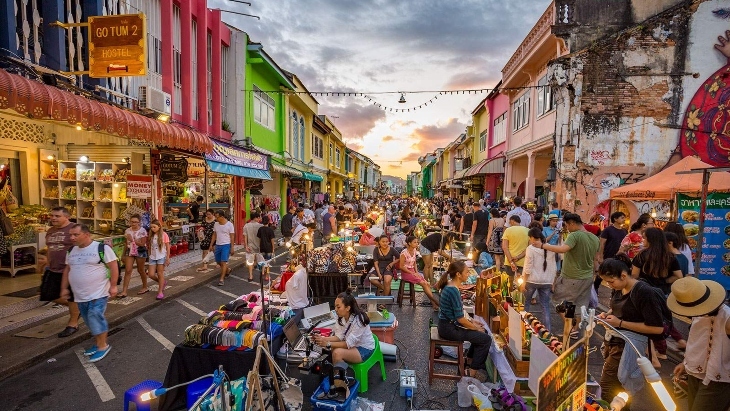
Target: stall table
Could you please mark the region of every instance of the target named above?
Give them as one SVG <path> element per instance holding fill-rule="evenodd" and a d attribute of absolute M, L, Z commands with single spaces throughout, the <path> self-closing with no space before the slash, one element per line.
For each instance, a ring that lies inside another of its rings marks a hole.
<path fill-rule="evenodd" d="M 342 273 L 319 273 L 309 272 L 308 277 L 309 285 L 312 291 L 312 297 L 317 302 L 324 298 L 330 299 L 334 300 L 339 294 L 347 290 L 349 286 L 348 279 L 348 274 Z"/>

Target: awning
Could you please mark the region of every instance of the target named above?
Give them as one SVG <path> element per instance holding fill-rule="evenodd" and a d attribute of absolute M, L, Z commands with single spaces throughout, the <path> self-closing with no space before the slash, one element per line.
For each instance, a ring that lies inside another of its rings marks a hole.
<path fill-rule="evenodd" d="M 470 169 L 468 168 L 464 168 L 464 169 L 456 171 L 455 171 L 454 175 L 454 179 L 460 179 L 464 177 L 465 177 L 465 173 Z"/>
<path fill-rule="evenodd" d="M 271 170 L 274 172 L 291 176 L 292 177 L 303 178 L 303 173 L 300 171 L 290 167 L 273 163 L 271 165 Z"/>
<path fill-rule="evenodd" d="M 0 69 L 0 109 L 11 109 L 23 115 L 40 120 L 47 119 L 62 121 L 99 131 L 103 131 L 123 137 L 151 142 L 157 145 L 199 153 L 209 153 L 214 148 L 211 139 L 206 135 L 197 131 L 164 123 L 136 113 L 62 90 Z"/>
<path fill-rule="evenodd" d="M 322 182 L 324 178 L 316 174 L 306 172 L 302 172 L 304 180 L 305 179 L 311 181 L 318 182 Z"/>
<path fill-rule="evenodd" d="M 504 174 L 504 157 L 500 156 L 492 159 L 484 160 L 469 169 L 469 171 L 466 176 L 468 177 L 480 175 L 491 174 Z"/>
<path fill-rule="evenodd" d="M 206 160 L 211 170 L 215 172 L 248 178 L 272 180 L 272 178 L 268 171 L 268 156 L 239 147 L 218 141 L 212 140 L 213 144 L 213 149 L 211 153 L 205 155 Z"/>

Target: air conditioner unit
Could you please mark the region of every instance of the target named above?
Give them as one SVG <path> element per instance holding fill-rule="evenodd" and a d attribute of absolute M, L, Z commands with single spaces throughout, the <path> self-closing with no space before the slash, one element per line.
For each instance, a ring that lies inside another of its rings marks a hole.
<path fill-rule="evenodd" d="M 159 113 L 169 115 L 171 114 L 171 98 L 170 94 L 148 86 L 139 86 L 139 103 L 140 109 L 147 109 Z"/>

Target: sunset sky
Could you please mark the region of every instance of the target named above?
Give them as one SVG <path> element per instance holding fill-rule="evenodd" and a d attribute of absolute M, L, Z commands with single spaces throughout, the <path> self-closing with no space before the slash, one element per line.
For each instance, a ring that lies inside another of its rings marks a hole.
<path fill-rule="evenodd" d="M 373 96 L 378 103 L 391 108 L 413 108 L 433 99 L 438 90 L 448 90 L 492 87 L 500 80 L 502 67 L 549 4 L 550 0 L 456 0 L 444 1 L 422 0 L 254 0 L 251 7 L 227 0 L 211 0 L 208 7 L 259 15 L 261 21 L 224 12 L 223 20 L 249 33 L 252 41 L 262 43 L 266 52 L 284 69 L 296 74 L 310 91 L 393 92 Z M 387 112 L 362 97 L 316 97 L 320 104 L 319 113 L 329 116 L 342 132 L 348 146 L 368 156 L 381 167 L 383 174 L 405 177 L 409 172 L 420 170 L 416 158 L 439 147 L 443 147 L 465 130 L 473 109 L 486 94 L 441 95 L 426 107 L 407 113 Z M 404 91 L 407 102 L 399 105 L 399 91 Z M 437 91 L 411 94 L 407 91 Z"/>

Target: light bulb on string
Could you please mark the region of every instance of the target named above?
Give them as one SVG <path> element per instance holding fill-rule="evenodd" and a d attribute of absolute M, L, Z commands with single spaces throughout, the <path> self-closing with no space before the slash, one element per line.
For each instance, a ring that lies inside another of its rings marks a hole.
<path fill-rule="evenodd" d="M 652 208 L 651 215 L 652 218 L 656 218 L 657 217 L 657 213 L 655 208 Z"/>

